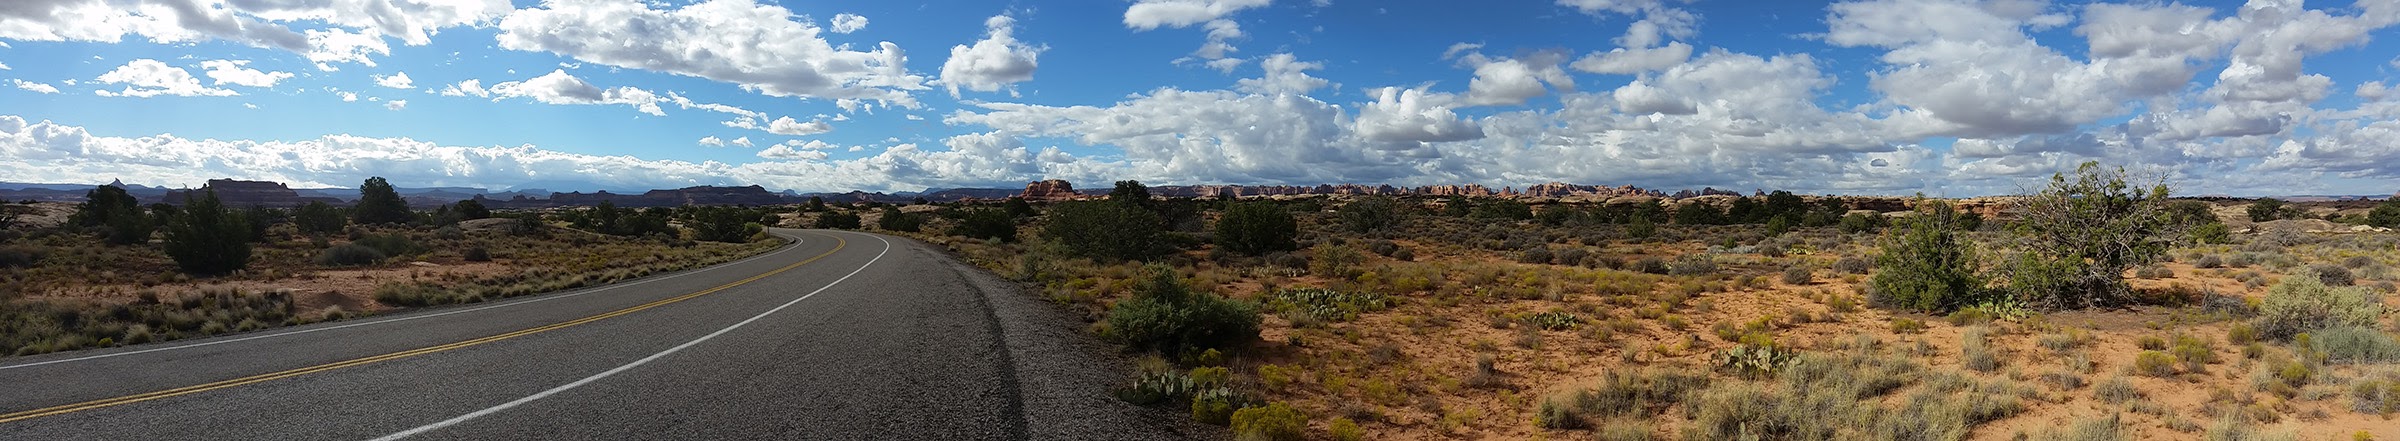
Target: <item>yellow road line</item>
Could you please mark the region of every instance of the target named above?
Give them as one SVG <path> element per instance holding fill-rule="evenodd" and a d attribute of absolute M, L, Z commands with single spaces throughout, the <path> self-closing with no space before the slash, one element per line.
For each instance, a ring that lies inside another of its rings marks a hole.
<path fill-rule="evenodd" d="M 210 391 L 393 360 L 469 347 L 588 323 L 679 302 L 743 285 L 797 268 L 829 256 L 846 247 L 846 242 L 836 235 L 837 246 L 825 253 L 761 274 L 704 290 L 578 319 L 469 340 L 288 370 L 164 390 L 4 414 L 0 414 L 0 424 Z"/>

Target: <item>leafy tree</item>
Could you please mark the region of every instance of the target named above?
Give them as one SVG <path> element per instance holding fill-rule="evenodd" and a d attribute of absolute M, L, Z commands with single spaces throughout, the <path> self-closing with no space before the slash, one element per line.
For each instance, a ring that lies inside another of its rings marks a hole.
<path fill-rule="evenodd" d="M 2369 212 L 2366 219 L 2367 225 L 2386 228 L 2400 228 L 2400 198 L 2392 198 L 2380 203 Z"/>
<path fill-rule="evenodd" d="M 2057 173 L 2045 190 L 2022 201 L 2021 217 L 2013 228 L 2024 244 L 2007 276 L 2014 297 L 2031 305 L 2049 308 L 2078 308 L 2123 304 L 2131 300 L 2130 289 L 2121 278 L 2126 269 L 2156 261 L 2182 233 L 2165 207 L 2171 190 L 2164 183 L 2142 188 L 2129 184 L 2126 172 L 2121 168 L 2109 169 L 2088 161 L 2078 168 L 2073 178 Z"/>
<path fill-rule="evenodd" d="M 918 215 L 901 211 L 897 206 L 887 206 L 881 211 L 881 215 L 878 221 L 878 228 L 889 231 L 908 232 L 918 232 L 922 229 L 923 219 Z"/>
<path fill-rule="evenodd" d="M 371 177 L 364 181 L 360 189 L 361 197 L 352 211 L 358 224 L 400 224 L 414 221 L 415 217 L 408 207 L 407 203 L 383 177 Z"/>
<path fill-rule="evenodd" d="M 826 211 L 826 205 L 822 197 L 818 196 L 811 196 L 806 207 L 806 211 L 815 212 Z"/>
<path fill-rule="evenodd" d="M 967 213 L 951 231 L 952 235 L 981 239 L 987 238 L 1007 242 L 1014 242 L 1018 235 L 1014 217 L 1004 209 L 977 209 Z"/>
<path fill-rule="evenodd" d="M 260 206 L 250 206 L 239 214 L 248 226 L 246 240 L 251 242 L 264 243 L 269 242 L 268 233 L 272 224 L 281 222 L 286 216 L 279 210 L 275 210 Z"/>
<path fill-rule="evenodd" d="M 2290 206 L 2284 201 L 2274 198 L 2261 198 L 2252 202 L 2246 209 L 2246 213 L 2253 222 L 2264 222 L 2292 218 L 2297 210 Z"/>
<path fill-rule="evenodd" d="M 1137 350 L 1154 349 L 1169 355 L 1180 355 L 1208 349 L 1236 349 L 1240 344 L 1258 339 L 1260 318 L 1256 305 L 1203 292 L 1194 292 L 1170 267 L 1153 265 L 1145 269 L 1149 274 L 1148 280 L 1136 288 L 1133 297 L 1117 304 L 1111 309 L 1107 320 L 1111 337 Z"/>
<path fill-rule="evenodd" d="M 1399 201 L 1387 196 L 1367 196 L 1350 202 L 1337 209 L 1337 216 L 1343 228 L 1355 233 L 1367 233 L 1379 231 L 1398 225 L 1404 220 L 1406 213 L 1402 211 Z"/>
<path fill-rule="evenodd" d="M 1059 241 L 1071 254 L 1083 257 L 1120 260 L 1141 260 L 1157 256 L 1164 251 L 1159 237 L 1163 234 L 1159 217 L 1154 213 L 1138 207 L 1111 201 L 1079 201 L 1060 203 L 1053 207 L 1043 231 L 1045 237 Z"/>
<path fill-rule="evenodd" d="M 1957 232 L 1965 230 L 1965 216 L 1945 201 L 1920 199 L 1915 215 L 1902 219 L 1897 228 L 1884 238 L 1878 262 L 1879 271 L 1875 273 L 1870 283 L 1874 289 L 1869 301 L 1877 306 L 1925 311 L 1948 311 L 1980 300 L 1983 283 L 1974 273 L 1976 267 L 1971 243 L 1960 238 Z"/>
<path fill-rule="evenodd" d="M 185 273 L 200 275 L 221 275 L 245 268 L 250 261 L 252 250 L 248 240 L 249 227 L 243 217 L 223 206 L 213 190 L 208 190 L 202 197 L 187 199 L 186 206 L 175 215 L 165 228 L 165 251 Z"/>
<path fill-rule="evenodd" d="M 1216 224 L 1214 235 L 1218 246 L 1233 252 L 1249 255 L 1257 255 L 1275 251 L 1287 251 L 1296 249 L 1297 224 L 1291 214 L 1268 201 L 1234 203 L 1228 206 Z"/>
<path fill-rule="evenodd" d="M 477 199 L 469 199 L 459 201 L 453 205 L 453 212 L 457 214 L 462 220 L 472 220 L 483 219 L 492 217 L 491 211 Z"/>
<path fill-rule="evenodd" d="M 1116 181 L 1113 189 L 1107 196 L 1108 200 L 1121 203 L 1126 203 L 1142 207 L 1148 207 L 1151 202 L 1151 195 L 1146 186 L 1135 180 Z"/>
<path fill-rule="evenodd" d="M 855 230 L 861 228 L 861 217 L 854 213 L 839 211 L 830 211 L 818 216 L 811 227 L 819 229 L 844 229 Z"/>
<path fill-rule="evenodd" d="M 137 200 L 120 187 L 103 185 L 87 192 L 87 201 L 78 205 L 76 211 L 69 217 L 69 224 L 81 227 L 99 227 L 105 232 L 102 236 L 106 243 L 117 245 L 129 245 L 147 242 L 156 226 L 156 220 L 143 212 Z"/>
<path fill-rule="evenodd" d="M 348 219 L 340 213 L 338 209 L 321 201 L 313 201 L 296 208 L 293 215 L 295 226 L 304 234 L 321 235 L 341 232 L 348 223 Z"/>

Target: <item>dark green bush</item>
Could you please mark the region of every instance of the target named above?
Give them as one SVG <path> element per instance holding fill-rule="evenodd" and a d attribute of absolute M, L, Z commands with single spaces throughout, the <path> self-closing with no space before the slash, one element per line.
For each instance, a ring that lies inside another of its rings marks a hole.
<path fill-rule="evenodd" d="M 886 231 L 907 232 L 917 232 L 921 230 L 924 221 L 920 215 L 903 212 L 896 206 L 887 206 L 882 210 L 878 220 L 878 228 Z"/>
<path fill-rule="evenodd" d="M 1141 260 L 1154 257 L 1170 250 L 1161 238 L 1163 232 L 1162 221 L 1155 213 L 1136 205 L 1111 201 L 1078 201 L 1061 203 L 1053 207 L 1043 231 L 1045 237 L 1058 241 L 1067 248 L 1069 254 L 1079 257 L 1120 260 Z"/>
<path fill-rule="evenodd" d="M 486 248 L 478 246 L 479 247 L 471 247 L 462 252 L 462 259 L 469 262 L 488 262 L 492 260 L 488 250 Z"/>
<path fill-rule="evenodd" d="M 2156 262 L 2182 236 L 2166 204 L 2171 190 L 2162 183 L 2144 188 L 2128 181 L 2129 175 L 2121 168 L 2107 169 L 2094 162 L 2081 164 L 2073 178 L 2058 173 L 2044 190 L 2023 200 L 2020 218 L 2012 228 L 2023 240 L 2021 252 L 2011 262 L 2006 274 L 2011 295 L 2031 306 L 2045 308 L 2081 308 L 2127 304 L 2135 299 L 2122 277 L 2127 269 Z"/>
<path fill-rule="evenodd" d="M 415 222 L 416 218 L 406 202 L 383 177 L 371 177 L 363 182 L 360 188 L 361 196 L 352 210 L 358 224 L 394 224 Z"/>
<path fill-rule="evenodd" d="M 821 229 L 838 229 L 855 230 L 861 228 L 862 223 L 859 215 L 844 211 L 828 211 L 818 216 L 812 224 L 812 228 Z"/>
<path fill-rule="evenodd" d="M 1289 212 L 1279 209 L 1271 202 L 1236 202 L 1227 207 L 1215 225 L 1214 238 L 1218 246 L 1232 252 L 1254 256 L 1270 252 L 1295 250 L 1298 246 L 1295 240 L 1298 230 L 1297 223 Z"/>
<path fill-rule="evenodd" d="M 2388 198 L 2371 210 L 2366 217 L 2366 225 L 2387 228 L 2400 228 L 2400 198 Z"/>
<path fill-rule="evenodd" d="M 313 201 L 295 209 L 293 213 L 293 220 L 296 228 L 304 234 L 323 235 L 341 232 L 348 225 L 348 219 L 336 208 L 321 201 Z"/>
<path fill-rule="evenodd" d="M 1108 320 L 1110 336 L 1136 350 L 1157 350 L 1170 356 L 1209 349 L 1235 349 L 1258 338 L 1260 317 L 1255 305 L 1206 293 L 1195 293 L 1168 267 L 1154 265 L 1146 269 L 1150 278 L 1137 288 L 1132 298 L 1118 303 L 1110 309 Z"/>
<path fill-rule="evenodd" d="M 1871 232 L 1881 229 L 1886 222 L 1884 215 L 1868 213 L 1853 213 L 1842 216 L 1838 224 L 1840 231 L 1851 234 Z"/>
<path fill-rule="evenodd" d="M 730 243 L 747 243 L 764 231 L 764 226 L 754 222 L 764 216 L 760 211 L 730 207 L 700 207 L 694 211 L 687 225 L 692 231 L 694 240 Z"/>
<path fill-rule="evenodd" d="M 1903 219 L 1900 228 L 1884 240 L 1878 265 L 1882 270 L 1875 273 L 1871 281 L 1872 291 L 1868 302 L 1879 307 L 1909 309 L 1923 311 L 1947 311 L 1983 300 L 1982 282 L 1973 272 L 1975 265 L 1971 243 L 1958 237 L 1958 213 L 1945 202 L 1934 200 L 1922 200 L 1917 214 Z"/>
<path fill-rule="evenodd" d="M 2326 264 L 2311 265 L 2310 270 L 2315 272 L 2322 283 L 2327 286 L 2335 287 L 2352 286 L 2355 279 L 2349 269 L 2338 265 Z"/>
<path fill-rule="evenodd" d="M 187 205 L 169 220 L 165 233 L 164 242 L 165 251 L 184 272 L 199 275 L 217 275 L 229 273 L 248 267 L 252 252 L 249 240 L 250 228 L 243 218 L 224 207 L 212 189 L 201 196 L 187 201 Z"/>
<path fill-rule="evenodd" d="M 2296 216 L 2298 211 L 2296 208 L 2290 207 L 2283 201 L 2275 198 L 2262 198 L 2252 202 L 2246 209 L 2247 216 L 2254 222 L 2264 222 L 2292 218 Z"/>
<path fill-rule="evenodd" d="M 968 212 L 951 231 L 952 235 L 981 239 L 994 239 L 1004 242 L 1016 242 L 1018 232 L 1014 218 L 1008 212 L 1001 209 L 979 209 Z"/>
<path fill-rule="evenodd" d="M 355 243 L 348 243 L 327 248 L 319 253 L 315 260 L 317 264 L 327 266 L 352 266 L 373 264 L 379 262 L 389 256 L 375 248 Z"/>
<path fill-rule="evenodd" d="M 1349 202 L 1337 210 L 1338 218 L 1345 229 L 1354 233 L 1371 233 L 1399 225 L 1405 218 L 1406 214 L 1401 207 L 1398 200 L 1385 196 L 1368 196 Z"/>

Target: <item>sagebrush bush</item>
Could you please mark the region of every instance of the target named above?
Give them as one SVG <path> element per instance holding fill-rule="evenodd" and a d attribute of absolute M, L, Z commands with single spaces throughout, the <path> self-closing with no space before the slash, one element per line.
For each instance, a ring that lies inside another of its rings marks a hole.
<path fill-rule="evenodd" d="M 1838 271 L 1849 274 L 1866 274 L 1870 271 L 1872 264 L 1869 260 L 1854 256 L 1845 256 L 1835 261 L 1833 268 Z"/>
<path fill-rule="evenodd" d="M 2122 376 L 2114 376 L 2097 384 L 2094 390 L 2094 397 L 2106 404 L 2118 404 L 2141 398 L 2143 394 L 2135 388 L 2127 378 Z"/>
<path fill-rule="evenodd" d="M 2324 285 L 2335 287 L 2350 286 L 2354 284 L 2355 279 L 2349 269 L 2342 266 L 2327 264 L 2318 264 L 2310 267 Z"/>
<path fill-rule="evenodd" d="M 2310 332 L 2309 346 L 2315 352 L 2324 356 L 2326 361 L 2337 363 L 2375 363 L 2400 361 L 2400 343 L 2390 335 L 2371 328 L 2356 326 L 2338 326 Z"/>
<path fill-rule="evenodd" d="M 2329 287 L 2317 275 L 2304 273 L 2284 277 L 2270 288 L 2260 307 L 2259 316 L 2254 320 L 2255 326 L 2265 337 L 2276 339 L 2288 339 L 2297 334 L 2337 326 L 2372 327 L 2383 311 L 2382 305 L 2372 292 L 2362 287 Z"/>
<path fill-rule="evenodd" d="M 46 254 L 42 248 L 19 245 L 0 247 L 0 268 L 29 268 L 43 260 Z"/>
<path fill-rule="evenodd" d="M 315 263 L 325 266 L 353 266 L 374 264 L 388 257 L 381 251 L 371 247 L 354 243 L 347 243 L 327 248 L 321 251 L 315 259 Z"/>
<path fill-rule="evenodd" d="M 462 259 L 469 262 L 488 262 L 492 260 L 488 249 L 479 246 L 477 247 L 471 247 L 462 252 Z"/>
<path fill-rule="evenodd" d="M 2157 377 L 2169 377 L 2175 375 L 2174 358 L 2163 352 L 2152 350 L 2146 350 L 2139 353 L 2136 358 L 2132 369 L 2134 373 L 2146 376 Z"/>
<path fill-rule="evenodd" d="M 1309 419 L 1306 415 L 1280 402 L 1273 402 L 1265 406 L 1244 408 L 1231 414 L 1231 424 L 1236 439 L 1242 441 L 1299 441 L 1304 439 Z"/>
<path fill-rule="evenodd" d="M 1683 276 L 1708 275 L 1717 273 L 1718 265 L 1713 258 L 1705 254 L 1688 254 L 1678 258 L 1670 267 L 1669 274 Z"/>
<path fill-rule="evenodd" d="M 1208 349 L 1233 349 L 1258 338 L 1260 317 L 1256 307 L 1248 302 L 1228 299 L 1207 293 L 1195 293 L 1170 267 L 1151 266 L 1147 281 L 1136 289 L 1133 297 L 1112 306 L 1107 320 L 1111 337 L 1131 347 L 1142 350 L 1157 350 L 1170 356 Z"/>
<path fill-rule="evenodd" d="M 396 257 L 416 254 L 425 252 L 426 248 L 416 242 L 407 235 L 400 233 L 384 234 L 367 236 L 354 241 L 352 243 L 375 249 L 388 257 Z"/>
<path fill-rule="evenodd" d="M 1814 272 L 1812 269 L 1802 265 L 1792 265 L 1784 270 L 1782 274 L 1782 282 L 1788 285 L 1806 285 L 1814 282 Z"/>

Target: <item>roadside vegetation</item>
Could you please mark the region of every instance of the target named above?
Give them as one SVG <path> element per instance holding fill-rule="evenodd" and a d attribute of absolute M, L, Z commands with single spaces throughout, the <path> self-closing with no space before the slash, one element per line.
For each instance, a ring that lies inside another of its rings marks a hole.
<path fill-rule="evenodd" d="M 1090 333 L 1122 344 L 1140 373 L 1116 386 L 1125 401 L 1175 410 L 1254 439 L 2400 439 L 2387 417 L 2400 409 L 2400 318 L 2391 312 L 2400 235 L 2371 229 L 2379 219 L 2400 219 L 2400 204 L 2293 202 L 2257 210 L 2250 201 L 2178 199 L 2166 188 L 2116 169 L 2087 164 L 2027 196 L 1965 200 L 1770 195 L 1558 200 L 1371 196 L 1183 199 L 1152 197 L 1136 182 L 1121 182 L 1108 197 L 1064 202 L 833 207 L 832 211 L 915 213 L 924 221 L 918 234 L 1085 317 Z"/>
<path fill-rule="evenodd" d="M 473 199 L 415 211 L 380 177 L 362 183 L 362 198 L 346 207 L 317 201 L 294 207 L 231 207 L 211 192 L 200 192 L 179 204 L 142 205 L 116 187 L 96 187 L 75 207 L 7 204 L 0 228 L 0 357 L 167 340 L 347 318 L 404 307 L 483 301 L 594 285 L 725 262 L 775 249 L 785 242 L 764 233 L 764 226 L 777 223 L 779 209 L 727 207 L 618 208 L 607 204 L 588 208 L 494 212 Z M 71 213 L 55 224 L 35 224 L 27 218 L 54 211 Z"/>

